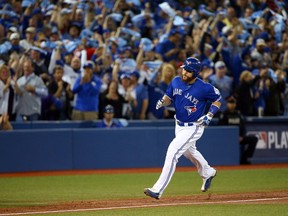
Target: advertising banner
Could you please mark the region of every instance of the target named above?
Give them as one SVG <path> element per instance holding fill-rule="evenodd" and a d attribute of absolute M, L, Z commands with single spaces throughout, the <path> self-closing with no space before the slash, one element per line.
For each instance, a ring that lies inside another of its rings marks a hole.
<path fill-rule="evenodd" d="M 254 163 L 267 163 L 271 162 L 288 163 L 288 124 L 279 124 L 275 123 L 273 124 L 252 124 L 247 127 L 248 131 L 248 134 L 252 134 L 257 135 L 258 141 L 254 155 L 253 160 Z"/>

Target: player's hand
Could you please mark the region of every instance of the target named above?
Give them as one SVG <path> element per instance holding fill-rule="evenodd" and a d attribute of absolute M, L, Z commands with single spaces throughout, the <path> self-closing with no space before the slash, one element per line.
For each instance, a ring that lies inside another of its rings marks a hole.
<path fill-rule="evenodd" d="M 197 123 L 202 126 L 208 126 L 209 125 L 211 121 L 213 116 L 208 114 L 207 114 L 203 116 L 197 120 Z"/>
<path fill-rule="evenodd" d="M 162 107 L 163 107 L 164 103 L 164 101 L 165 100 L 162 99 L 158 100 L 158 101 L 156 105 L 156 110 L 157 110 Z"/>

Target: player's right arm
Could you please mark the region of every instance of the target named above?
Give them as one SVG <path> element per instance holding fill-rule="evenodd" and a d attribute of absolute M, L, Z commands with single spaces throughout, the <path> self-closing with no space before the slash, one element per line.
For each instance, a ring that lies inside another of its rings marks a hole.
<path fill-rule="evenodd" d="M 174 78 L 171 82 L 166 91 L 166 92 L 163 97 L 159 100 L 158 101 L 156 105 L 156 109 L 158 110 L 160 108 L 164 106 L 167 106 L 171 104 L 172 99 L 171 99 L 173 96 L 173 91 L 175 84 L 175 82 L 179 81 L 181 78 L 178 76 Z"/>
<path fill-rule="evenodd" d="M 156 109 L 158 109 L 164 106 L 167 106 L 171 104 L 171 99 L 166 95 L 165 95 L 161 98 L 163 99 L 158 100 L 158 101 L 156 105 Z"/>

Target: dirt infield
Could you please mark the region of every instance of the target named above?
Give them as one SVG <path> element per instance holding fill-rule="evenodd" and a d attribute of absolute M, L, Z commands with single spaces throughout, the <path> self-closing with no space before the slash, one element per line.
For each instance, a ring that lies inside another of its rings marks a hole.
<path fill-rule="evenodd" d="M 272 192 L 259 192 L 235 194 L 218 194 L 204 193 L 203 195 L 191 196 L 164 197 L 159 200 L 152 199 L 143 195 L 143 198 L 122 200 L 80 201 L 67 202 L 44 206 L 19 207 L 15 208 L 0 208 L 0 216 L 5 215 L 23 215 L 28 213 L 31 214 L 40 214 L 56 212 L 60 213 L 63 212 L 92 211 L 114 209 L 142 208 L 149 207 L 188 205 L 228 204 L 251 203 L 279 203 L 288 204 L 288 191 L 276 191 Z M 121 173 L 160 172 L 161 169 L 152 169 L 148 169 L 102 170 L 78 171 L 48 172 L 12 173 L 0 174 L 0 177 L 14 177 L 60 175 L 98 174 Z M 260 165 L 238 166 L 218 167 L 219 170 L 252 169 L 269 168 L 288 168 L 288 164 L 270 164 L 268 165 Z M 191 168 L 178 167 L 176 171 L 191 171 Z"/>
<path fill-rule="evenodd" d="M 146 197 L 139 199 L 115 200 L 87 201 L 77 201 L 55 204 L 54 205 L 42 206 L 11 208 L 0 209 L 0 216 L 9 215 L 39 214 L 56 213 L 74 212 L 93 211 L 122 209 L 143 208 L 159 207 L 168 206 L 200 205 L 219 204 L 247 204 L 251 203 L 266 204 L 275 204 L 277 203 L 288 204 L 288 191 L 280 192 L 251 193 L 240 194 L 220 195 L 209 194 L 198 196 L 189 196 L 167 197 L 157 200 Z"/>

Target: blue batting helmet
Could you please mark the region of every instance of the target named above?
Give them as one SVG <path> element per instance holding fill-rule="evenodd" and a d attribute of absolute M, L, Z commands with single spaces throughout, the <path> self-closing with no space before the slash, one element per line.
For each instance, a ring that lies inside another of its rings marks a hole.
<path fill-rule="evenodd" d="M 192 57 L 190 57 L 186 59 L 184 63 L 181 67 L 182 69 L 183 67 L 186 71 L 190 72 L 193 72 L 193 77 L 197 77 L 201 69 L 201 65 L 200 61 L 196 58 Z"/>

